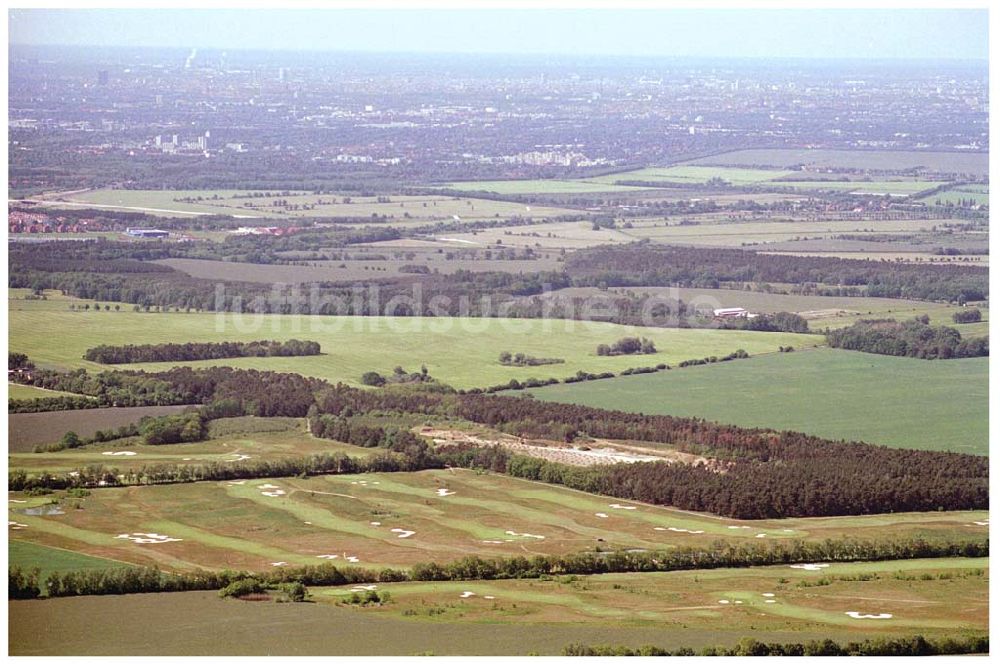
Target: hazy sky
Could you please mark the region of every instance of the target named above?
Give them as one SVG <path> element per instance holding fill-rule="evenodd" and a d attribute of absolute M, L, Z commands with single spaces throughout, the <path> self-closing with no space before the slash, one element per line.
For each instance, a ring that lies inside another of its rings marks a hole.
<path fill-rule="evenodd" d="M 649 56 L 859 58 L 988 58 L 987 10 L 974 10 L 734 10 L 730 9 L 702 10 L 674 9 L 652 10 L 325 10 L 191 10 L 88 10 L 12 9 L 8 12 L 11 44 L 44 44 L 197 47 L 201 48 L 410 52 L 530 53 Z"/>

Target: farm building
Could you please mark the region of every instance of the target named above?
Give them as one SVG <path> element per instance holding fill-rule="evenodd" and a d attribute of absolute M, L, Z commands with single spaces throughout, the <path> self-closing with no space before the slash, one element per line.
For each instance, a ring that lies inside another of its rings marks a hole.
<path fill-rule="evenodd" d="M 150 238 L 164 238 L 169 236 L 169 232 L 164 230 L 154 229 L 139 229 L 127 228 L 125 234 L 131 237 Z"/>
<path fill-rule="evenodd" d="M 713 309 L 713 315 L 717 318 L 745 318 L 750 317 L 750 313 L 745 308 L 739 307 L 732 307 L 728 308 Z"/>

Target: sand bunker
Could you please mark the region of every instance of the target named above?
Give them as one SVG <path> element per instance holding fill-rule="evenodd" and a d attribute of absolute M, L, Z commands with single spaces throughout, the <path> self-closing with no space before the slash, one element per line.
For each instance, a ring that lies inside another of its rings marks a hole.
<path fill-rule="evenodd" d="M 132 533 L 131 535 L 127 534 L 116 535 L 116 539 L 127 539 L 137 544 L 153 544 L 184 541 L 182 539 L 169 537 L 170 536 L 153 533 Z"/>
<path fill-rule="evenodd" d="M 273 566 L 277 567 L 286 566 L 288 563 L 284 561 L 277 561 L 279 562 L 274 562 L 270 563 L 272 567 Z"/>
<path fill-rule="evenodd" d="M 634 510 L 638 509 L 634 506 L 630 506 L 617 504 L 611 504 L 608 506 L 614 509 Z"/>
<path fill-rule="evenodd" d="M 468 598 L 474 596 L 476 593 L 469 591 L 465 591 L 459 596 L 462 598 Z"/>
<path fill-rule="evenodd" d="M 190 461 L 193 459 L 189 457 L 181 459 L 184 461 Z"/>
<path fill-rule="evenodd" d="M 751 527 L 749 526 L 740 526 L 730 525 L 732 526 L 727 526 L 728 529 L 748 529 Z"/>
<path fill-rule="evenodd" d="M 398 538 L 406 538 L 410 537 L 415 534 L 415 531 L 412 531 L 399 528 L 394 528 L 389 531 L 398 534 Z"/>
<path fill-rule="evenodd" d="M 235 458 L 231 459 L 227 459 L 226 462 L 229 463 L 237 462 L 253 458 L 249 455 L 237 454 Z"/>
<path fill-rule="evenodd" d="M 357 592 L 372 591 L 376 590 L 377 586 L 376 584 L 361 585 L 359 584 L 351 589 L 352 592 Z"/>
<path fill-rule="evenodd" d="M 246 483 L 246 480 L 241 480 L 237 481 L 231 481 L 226 483 L 230 486 L 238 486 L 242 485 Z"/>
<path fill-rule="evenodd" d="M 764 533 L 760 533 L 756 535 L 755 534 L 755 538 L 765 538 L 767 535 Z"/>
<path fill-rule="evenodd" d="M 262 495 L 270 497 L 279 497 L 286 494 L 285 490 L 277 489 L 272 491 L 262 491 Z"/>
<path fill-rule="evenodd" d="M 719 604 L 728 604 L 731 602 L 728 600 L 723 599 L 718 601 Z"/>
<path fill-rule="evenodd" d="M 456 493 L 445 488 L 440 488 L 436 490 L 439 497 L 444 497 L 448 496 L 453 495 Z"/>
<path fill-rule="evenodd" d="M 489 544 L 503 544 L 504 542 L 505 541 L 497 540 L 482 540 L 482 543 Z"/>
<path fill-rule="evenodd" d="M 14 521 L 9 521 L 9 527 L 13 530 L 20 530 L 28 527 L 28 525 Z"/>
<path fill-rule="evenodd" d="M 654 527 L 654 530 L 659 531 L 668 531 L 681 533 L 696 534 L 701 534 L 705 532 L 702 530 L 690 530 L 681 528 L 671 527 L 664 528 L 662 527 Z"/>
<path fill-rule="evenodd" d="M 802 564 L 796 564 L 790 565 L 791 568 L 796 569 L 800 569 L 810 571 L 818 571 L 824 568 L 828 568 L 830 564 L 820 563 L 806 563 Z"/>
<path fill-rule="evenodd" d="M 352 563 L 357 563 L 359 562 L 359 558 L 355 556 L 346 556 L 345 554 L 345 560 Z"/>
<path fill-rule="evenodd" d="M 528 533 L 517 533 L 509 530 L 504 533 L 515 537 L 524 537 L 538 539 L 545 539 L 545 536 L 532 534 Z"/>
<path fill-rule="evenodd" d="M 339 556 L 336 554 L 322 554 L 315 557 L 323 559 L 332 560 L 337 559 Z"/>
<path fill-rule="evenodd" d="M 893 617 L 893 615 L 888 613 L 870 614 L 863 614 L 859 612 L 855 611 L 849 611 L 844 613 L 852 618 L 859 619 L 889 619 Z"/>
<path fill-rule="evenodd" d="M 370 522 L 370 525 L 375 526 L 380 526 L 381 524 L 382 523 L 377 521 L 374 521 Z"/>
<path fill-rule="evenodd" d="M 989 526 L 989 519 L 987 519 L 983 521 L 976 521 L 972 522 L 976 525 L 981 526 Z"/>
<path fill-rule="evenodd" d="M 9 499 L 9 502 L 14 503 L 26 503 L 27 501 L 25 500 Z"/>
<path fill-rule="evenodd" d="M 134 456 L 138 453 L 131 451 L 109 451 L 107 452 L 103 452 L 102 455 L 109 456 Z"/>
<path fill-rule="evenodd" d="M 601 518 L 608 518 L 608 515 L 605 513 L 595 513 L 595 516 Z"/>
<path fill-rule="evenodd" d="M 762 593 L 763 598 L 764 597 L 771 598 L 775 597 L 775 593 Z"/>

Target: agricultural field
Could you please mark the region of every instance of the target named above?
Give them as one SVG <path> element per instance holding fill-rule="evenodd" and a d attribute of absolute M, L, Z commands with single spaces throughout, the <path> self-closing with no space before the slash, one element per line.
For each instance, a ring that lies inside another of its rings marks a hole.
<path fill-rule="evenodd" d="M 953 188 L 943 192 L 929 195 L 918 200 L 929 205 L 946 205 L 949 203 L 957 205 L 962 202 L 971 200 L 976 205 L 989 205 L 989 197 L 988 186 L 976 185 L 967 185 Z"/>
<path fill-rule="evenodd" d="M 564 249 L 579 249 L 601 245 L 633 242 L 638 239 L 620 229 L 601 228 L 595 231 L 592 222 L 576 221 L 574 222 L 550 222 L 528 226 L 490 228 L 464 232 L 453 232 L 435 238 L 435 242 L 422 246 L 447 246 L 485 249 L 497 245 L 498 240 L 504 247 L 531 248 L 541 250 Z M 365 246 L 380 246 L 386 243 L 371 243 Z M 398 245 L 398 241 L 388 241 L 388 244 Z"/>
<path fill-rule="evenodd" d="M 384 584 L 376 588 L 392 597 L 383 607 L 351 607 L 342 603 L 349 589 L 311 588 L 314 603 L 289 605 L 221 600 L 212 592 L 110 597 L 59 598 L 42 602 L 11 602 L 11 655 L 76 654 L 225 654 L 326 655 L 334 650 L 341 655 L 463 655 L 524 654 L 557 655 L 570 643 L 699 648 L 735 644 L 749 634 L 766 642 L 799 642 L 829 638 L 841 642 L 918 633 L 928 637 L 987 632 L 988 566 L 986 559 L 946 559 L 837 564 L 813 572 L 780 567 L 572 577 L 567 579 L 478 582 Z M 36 628 L 57 618 L 60 628 L 47 633 Z M 851 618 L 848 611 L 863 615 L 892 615 L 887 619 Z M 942 597 L 962 597 L 962 602 L 942 601 Z"/>
<path fill-rule="evenodd" d="M 734 151 L 693 160 L 685 163 L 695 165 L 736 166 L 744 167 L 761 166 L 776 168 L 789 168 L 799 164 L 818 169 L 830 168 L 866 169 L 888 171 L 922 168 L 932 172 L 949 173 L 966 173 L 978 176 L 989 176 L 989 153 L 913 151 L 806 149 L 752 149 Z"/>
<path fill-rule="evenodd" d="M 349 317 L 292 315 L 249 315 L 214 313 L 167 313 L 54 311 L 44 306 L 32 311 L 32 301 L 17 300 L 18 307 L 10 309 L 10 351 L 26 353 L 38 366 L 103 370 L 108 367 L 82 359 L 86 349 L 102 344 L 125 344 L 305 339 L 321 343 L 321 356 L 248 358 L 186 362 L 187 366 L 229 366 L 298 373 L 358 385 L 362 374 L 371 370 L 388 375 L 398 365 L 414 372 L 426 364 L 431 376 L 456 388 L 483 387 L 527 378 L 566 377 L 580 370 L 597 373 L 660 363 L 674 364 L 687 359 L 727 354 L 741 348 L 752 354 L 775 352 L 780 345 L 800 349 L 824 343 L 820 336 L 723 330 L 636 328 L 605 323 L 565 320 L 490 318 Z M 625 335 L 651 338 L 659 351 L 654 355 L 601 357 L 596 354 L 597 344 L 612 343 Z M 504 366 L 496 358 L 504 350 L 565 359 L 565 364 L 528 368 Z M 116 365 L 117 369 L 163 370 L 177 363 L 145 363 L 134 365 Z M 39 329 L 50 330 L 46 336 L 37 335 Z"/>
<path fill-rule="evenodd" d="M 917 513 L 845 517 L 741 521 L 600 496 L 496 474 L 454 469 L 403 473 L 373 473 L 292 478 L 278 478 L 98 489 L 85 498 L 50 502 L 59 495 L 32 498 L 16 492 L 10 494 L 10 538 L 125 562 L 159 566 L 162 570 L 237 569 L 264 571 L 285 565 L 300 566 L 330 561 L 338 565 L 369 567 L 406 567 L 430 560 L 442 562 L 470 555 L 493 557 L 710 545 L 718 541 L 735 543 L 801 539 L 818 541 L 846 536 L 875 540 L 921 536 L 929 540 L 976 538 L 986 533 L 986 511 Z M 134 533 L 153 533 L 164 541 L 135 541 Z"/>
<path fill-rule="evenodd" d="M 263 461 L 325 453 L 342 453 L 352 457 L 363 457 L 372 454 L 373 450 L 313 437 L 306 431 L 304 421 L 291 418 L 257 418 L 248 417 L 217 420 L 210 423 L 208 441 L 169 445 L 144 445 L 138 437 L 119 439 L 56 452 L 11 452 L 8 457 L 8 468 L 24 470 L 31 475 L 40 472 L 64 473 L 94 464 L 111 465 L 123 471 L 160 463 L 196 466 L 214 462 L 223 463 L 237 463 L 244 460 Z"/>
<path fill-rule="evenodd" d="M 539 206 L 526 206 L 520 203 L 442 196 L 388 196 L 388 200 L 345 194 L 330 194 L 318 195 L 307 192 L 259 192 L 270 196 L 249 198 L 246 191 L 222 190 L 196 190 L 192 191 L 100 189 L 45 199 L 44 204 L 52 206 L 85 207 L 139 211 L 163 217 L 214 215 L 230 215 L 239 219 L 346 218 L 384 216 L 401 221 L 454 221 L 456 217 L 467 220 L 477 220 L 521 216 L 543 218 L 578 213 L 574 210 Z M 296 209 L 274 204 L 280 201 L 300 208 Z"/>
<path fill-rule="evenodd" d="M 99 408 L 33 413 L 8 414 L 8 450 L 12 452 L 31 452 L 35 446 L 53 443 L 68 431 L 73 431 L 82 437 L 89 437 L 99 430 L 113 429 L 137 422 L 144 417 L 166 415 L 183 411 L 188 406 L 150 406 L 146 407 L 123 407 Z"/>
<path fill-rule="evenodd" d="M 27 400 L 45 398 L 69 396 L 77 396 L 70 393 L 24 385 L 8 383 L 8 399 Z"/>
<path fill-rule="evenodd" d="M 561 194 L 598 194 L 635 192 L 650 189 L 650 187 L 617 185 L 612 182 L 607 183 L 589 180 L 554 180 L 541 179 L 537 180 L 511 180 L 455 182 L 449 183 L 443 186 L 458 191 L 486 191 L 502 195 Z"/>
<path fill-rule="evenodd" d="M 793 171 L 697 166 L 674 166 L 663 168 L 647 168 L 584 179 L 584 181 L 611 184 L 621 181 L 630 181 L 659 183 L 702 184 L 714 178 L 719 178 L 734 186 L 753 185 L 777 179 L 791 174 Z"/>
<path fill-rule="evenodd" d="M 631 229 L 620 229 L 616 231 L 634 239 L 647 239 L 666 244 L 725 247 L 753 247 L 804 239 L 830 238 L 837 235 L 848 234 L 863 236 L 892 234 L 909 235 L 931 231 L 933 227 L 940 224 L 940 219 L 880 221 L 860 220 L 835 221 L 823 220 L 777 220 L 769 221 L 757 220 L 734 222 L 728 221 L 683 225 L 675 221 L 654 220 L 633 221 Z M 891 244 L 885 244 L 883 251 L 891 250 Z"/>
<path fill-rule="evenodd" d="M 815 181 L 784 181 L 774 183 L 775 185 L 797 189 L 815 191 L 826 191 L 845 192 L 855 194 L 887 195 L 894 196 L 911 196 L 939 186 L 943 183 L 936 181 L 907 180 L 899 181 L 892 180 L 867 182 L 861 181 L 846 182 L 817 180 Z"/>
<path fill-rule="evenodd" d="M 194 277 L 227 281 L 240 281 L 260 283 L 292 283 L 362 281 L 418 277 L 422 275 L 399 270 L 405 266 L 425 266 L 433 273 L 450 274 L 460 270 L 483 272 L 533 273 L 560 269 L 562 264 L 555 256 L 547 256 L 532 260 L 495 260 L 454 258 L 449 260 L 434 252 L 422 251 L 417 258 L 410 259 L 309 261 L 309 265 L 271 265 L 197 259 L 173 258 L 154 261 L 171 267 Z"/>
<path fill-rule="evenodd" d="M 718 308 L 742 307 L 753 313 L 791 312 L 799 314 L 809 321 L 810 328 L 817 331 L 851 325 L 860 318 L 883 318 L 892 317 L 901 320 L 927 314 L 932 324 L 953 325 L 952 314 L 965 309 L 961 306 L 916 300 L 870 297 L 840 297 L 771 293 L 753 290 L 662 287 L 624 287 L 602 290 L 595 287 L 577 287 L 558 290 L 534 297 L 550 300 L 565 301 L 574 298 L 588 298 L 603 299 L 609 296 L 653 296 L 668 301 L 680 300 L 702 312 Z M 964 333 L 985 334 L 988 330 L 989 309 L 981 308 L 984 319 L 983 323 L 956 325 Z"/>
<path fill-rule="evenodd" d="M 978 358 L 932 361 L 830 349 L 819 349 L 634 376 L 532 389 L 535 398 L 625 411 L 696 417 L 743 426 L 800 431 L 831 439 L 856 440 L 893 447 L 952 451 L 985 455 L 988 451 L 988 358 Z"/>

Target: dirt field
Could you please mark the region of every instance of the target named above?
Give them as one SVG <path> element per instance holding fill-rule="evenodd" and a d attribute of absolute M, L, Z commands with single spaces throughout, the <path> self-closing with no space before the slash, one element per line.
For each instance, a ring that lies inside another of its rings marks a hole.
<path fill-rule="evenodd" d="M 103 408 L 37 413 L 21 413 L 8 415 L 8 452 L 30 452 L 36 445 L 56 442 L 64 434 L 69 431 L 74 431 L 81 437 L 92 436 L 96 431 L 115 428 L 139 421 L 142 417 L 164 415 L 182 411 L 188 406 L 154 406 L 150 407 L 118 408 Z"/>
<path fill-rule="evenodd" d="M 463 431 L 418 426 L 413 432 L 432 439 L 435 444 L 446 443 L 470 443 L 482 446 L 499 445 L 513 453 L 565 464 L 579 466 L 608 465 L 616 463 L 631 463 L 649 461 L 660 461 L 675 462 L 693 465 L 707 465 L 711 462 L 706 458 L 673 450 L 636 447 L 606 440 L 596 441 L 590 444 L 571 445 L 548 440 L 531 440 L 500 433 L 487 433 L 475 434 Z"/>

